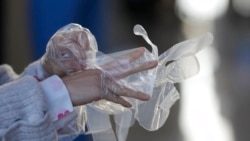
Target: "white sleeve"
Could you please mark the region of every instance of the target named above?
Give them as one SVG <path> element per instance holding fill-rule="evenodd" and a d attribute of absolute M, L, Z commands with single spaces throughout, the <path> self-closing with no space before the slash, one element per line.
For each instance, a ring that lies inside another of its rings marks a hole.
<path fill-rule="evenodd" d="M 45 93 L 45 95 L 48 105 L 48 111 L 50 118 L 51 121 L 54 122 L 73 112 L 73 106 L 67 89 L 63 82 L 58 76 L 54 75 L 40 82 L 41 86 Z"/>

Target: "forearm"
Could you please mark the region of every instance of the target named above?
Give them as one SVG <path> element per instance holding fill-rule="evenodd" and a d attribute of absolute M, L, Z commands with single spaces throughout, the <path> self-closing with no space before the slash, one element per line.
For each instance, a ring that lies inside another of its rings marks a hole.
<path fill-rule="evenodd" d="M 56 133 L 55 129 L 53 125 L 49 120 L 46 104 L 43 91 L 41 88 L 39 83 L 31 76 L 26 76 L 14 81 L 0 86 L 0 113 L 1 111 L 0 118 L 0 135 L 3 140 L 35 140 L 41 139 L 48 140 L 56 140 Z"/>
<path fill-rule="evenodd" d="M 76 117 L 76 113 L 73 111 L 73 107 L 67 88 L 59 77 L 55 75 L 51 76 L 47 73 L 43 67 L 41 60 L 39 60 L 32 63 L 26 67 L 24 71 L 20 77 L 27 76 L 33 76 L 39 83 L 44 93 L 45 101 L 46 99 L 47 110 L 49 117 L 50 121 L 53 122 L 54 126 L 57 131 L 64 129 L 68 129 L 68 125 L 69 123 L 74 121 Z M 73 131 L 69 131 L 67 132 L 71 132 Z"/>

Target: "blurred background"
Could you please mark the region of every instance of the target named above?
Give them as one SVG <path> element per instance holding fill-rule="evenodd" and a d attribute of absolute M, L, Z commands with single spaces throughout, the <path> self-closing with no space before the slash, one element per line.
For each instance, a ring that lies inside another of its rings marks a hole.
<path fill-rule="evenodd" d="M 56 0 L 52 1 L 48 0 L 24 0 L 20 1 L 12 0 L 2 0 L 2 22 L 1 55 L 0 59 L 1 63 L 9 63 L 19 73 L 31 62 L 40 58 L 45 51 L 46 43 L 56 30 L 65 25 L 73 22 L 78 23 L 85 27 L 89 28 L 96 37 L 100 51 L 106 53 L 133 48 L 140 46 L 149 47 L 143 39 L 133 34 L 133 26 L 140 23 L 147 31 L 150 39 L 158 46 L 161 53 L 177 43 L 203 34 L 207 32 L 213 33 L 214 37 L 214 43 L 210 46 L 200 52 L 197 56 L 199 60 L 201 69 L 199 74 L 181 83 L 176 85 L 181 93 L 181 98 L 171 109 L 170 115 L 164 126 L 157 131 L 151 132 L 147 131 L 138 125 L 137 123 L 130 129 L 127 140 L 132 141 L 142 140 L 145 141 L 250 141 L 250 135 L 249 133 L 250 129 L 250 0 L 129 0 L 85 0 L 63 1 Z M 87 140 L 91 140 L 90 137 L 81 137 Z"/>

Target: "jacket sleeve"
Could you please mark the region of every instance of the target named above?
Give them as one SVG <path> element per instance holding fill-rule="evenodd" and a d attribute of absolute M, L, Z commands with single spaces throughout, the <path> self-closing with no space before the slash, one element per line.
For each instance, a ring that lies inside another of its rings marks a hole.
<path fill-rule="evenodd" d="M 49 120 L 46 104 L 43 92 L 38 82 L 31 76 L 25 76 L 18 79 L 10 82 L 11 77 L 7 77 L 5 74 L 0 72 L 1 75 L 5 75 L 0 77 L 0 83 L 9 82 L 0 86 L 0 140 L 7 141 L 28 141 L 26 140 L 33 141 L 40 141 L 46 140 L 50 141 L 57 140 L 57 136 L 56 131 L 53 125 Z"/>
<path fill-rule="evenodd" d="M 53 122 L 54 126 L 58 132 L 60 129 L 59 135 L 63 135 L 64 136 L 69 134 L 78 133 L 76 128 L 72 123 L 76 122 L 77 113 L 74 111 L 70 96 L 66 87 L 61 79 L 56 75 L 49 76 L 45 71 L 43 67 L 42 66 L 41 60 L 37 60 L 27 66 L 20 76 L 20 77 L 27 76 L 32 76 L 37 79 L 40 83 L 41 88 L 44 92 L 45 99 L 47 104 L 48 111 L 50 121 Z M 60 132 L 63 131 L 65 132 Z"/>

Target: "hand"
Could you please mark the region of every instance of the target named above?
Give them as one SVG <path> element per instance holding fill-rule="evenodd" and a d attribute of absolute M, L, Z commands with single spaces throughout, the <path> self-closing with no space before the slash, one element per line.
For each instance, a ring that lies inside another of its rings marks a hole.
<path fill-rule="evenodd" d="M 145 67 L 145 71 L 146 70 L 150 62 L 146 63 L 135 63 L 133 62 L 139 59 L 139 58 L 143 56 L 146 50 L 144 47 L 140 47 L 138 48 L 122 52 L 118 52 L 117 54 L 113 55 L 109 55 L 112 60 L 101 65 L 101 68 L 106 71 L 110 73 L 113 76 L 123 78 L 131 74 L 142 71 L 143 71 Z M 154 65 L 155 61 L 151 61 Z"/>
<path fill-rule="evenodd" d="M 49 76 L 55 74 L 61 77 L 83 69 L 87 67 L 79 63 L 80 59 L 82 61 L 92 60 L 96 57 L 97 47 L 95 39 L 91 32 L 88 29 L 84 28 L 77 24 L 70 24 L 65 26 L 56 32 L 50 39 L 47 44 L 46 48 L 46 52 L 42 57 L 41 61 L 44 69 L 47 75 Z"/>
<path fill-rule="evenodd" d="M 157 63 L 157 61 L 149 61 L 151 62 L 146 62 L 134 68 L 132 68 L 125 72 L 121 72 L 118 76 L 118 74 L 114 77 L 98 69 L 92 69 L 86 70 L 79 72 L 74 73 L 71 75 L 66 76 L 62 78 L 70 94 L 71 99 L 74 106 L 82 105 L 87 104 L 93 101 L 104 99 L 120 104 L 126 107 L 131 107 L 132 105 L 121 97 L 122 96 L 134 98 L 141 100 L 149 100 L 150 97 L 146 94 L 142 92 L 131 89 L 121 85 L 117 82 L 117 79 L 120 79 L 132 74 L 138 72 L 150 69 L 156 67 Z"/>

